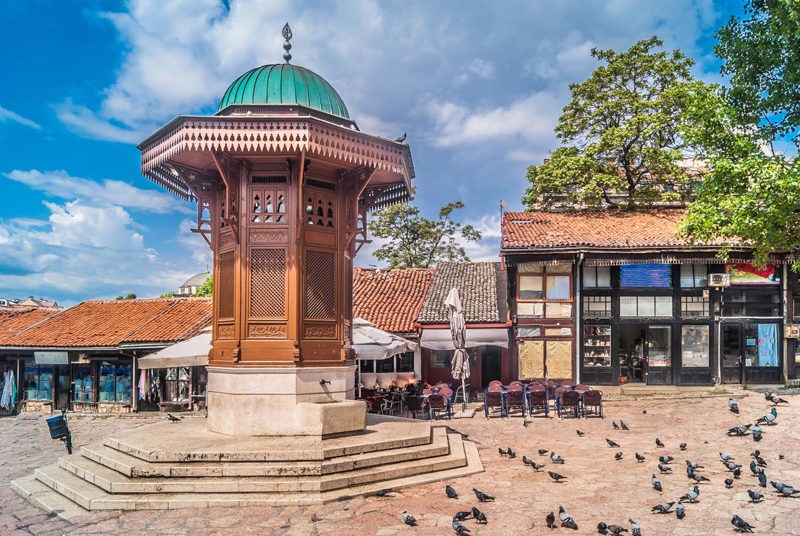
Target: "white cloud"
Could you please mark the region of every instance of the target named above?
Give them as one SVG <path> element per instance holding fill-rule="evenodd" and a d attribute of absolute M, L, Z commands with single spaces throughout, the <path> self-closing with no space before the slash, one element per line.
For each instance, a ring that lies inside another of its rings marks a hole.
<path fill-rule="evenodd" d="M 469 80 L 473 76 L 482 79 L 489 79 L 493 77 L 495 73 L 494 65 L 489 61 L 479 58 L 475 58 L 467 65 L 466 69 L 457 76 L 456 81 L 459 83 L 463 83 Z"/>
<path fill-rule="evenodd" d="M 119 126 L 112 124 L 111 119 L 100 117 L 87 107 L 75 105 L 69 100 L 55 107 L 57 118 L 68 127 L 80 135 L 92 139 L 128 143 L 135 143 L 145 138 L 147 130 L 143 128 L 133 128 L 129 126 Z"/>
<path fill-rule="evenodd" d="M 41 129 L 40 125 L 34 121 L 24 117 L 10 110 L 4 108 L 0 105 L 0 123 L 8 121 L 12 121 L 31 128 L 37 129 Z"/>
<path fill-rule="evenodd" d="M 191 232 L 196 226 L 196 222 L 189 219 L 185 219 L 180 222 L 177 240 L 189 253 L 195 265 L 209 267 L 209 271 L 212 264 L 212 253 L 210 248 L 203 238 L 199 234 Z"/>
<path fill-rule="evenodd" d="M 95 204 L 114 205 L 158 213 L 168 213 L 176 211 L 185 212 L 189 210 L 184 204 L 167 194 L 157 190 L 148 190 L 135 187 L 125 182 L 117 180 L 105 179 L 100 182 L 84 178 L 70 176 L 65 170 L 59 170 L 42 172 L 35 169 L 27 171 L 15 170 L 2 174 L 9 179 L 24 184 L 35 190 L 44 191 L 47 195 L 64 199 L 80 199 L 87 200 Z"/>

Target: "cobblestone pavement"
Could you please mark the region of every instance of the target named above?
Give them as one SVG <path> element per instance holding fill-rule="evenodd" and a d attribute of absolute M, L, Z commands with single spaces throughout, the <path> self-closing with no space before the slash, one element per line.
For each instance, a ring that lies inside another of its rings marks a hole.
<path fill-rule="evenodd" d="M 471 519 L 464 522 L 473 534 L 492 535 L 546 534 L 545 515 L 562 504 L 577 522 L 579 531 L 558 530 L 552 533 L 595 534 L 598 521 L 628 526 L 628 517 L 640 522 L 643 535 L 700 535 L 735 534 L 729 520 L 736 513 L 756 527 L 756 534 L 800 534 L 800 498 L 779 497 L 770 485 L 762 490 L 748 468 L 751 450 L 759 448 L 768 465 L 766 472 L 769 480 L 778 480 L 800 487 L 800 396 L 785 395 L 791 404 L 778 408 L 777 425 L 764 427 L 764 439 L 756 444 L 751 437 L 728 437 L 724 432 L 735 425 L 754 421 L 771 409 L 761 393 L 736 392 L 742 415 L 729 413 L 726 397 L 638 399 L 608 401 L 604 419 L 533 418 L 525 428 L 521 417 L 485 419 L 480 411 L 473 419 L 454 419 L 445 423 L 477 443 L 487 472 L 449 482 L 460 493 L 459 499 L 446 499 L 443 482 L 397 491 L 386 497 L 356 498 L 320 506 L 275 508 L 215 508 L 190 510 L 92 513 L 71 524 L 45 514 L 16 496 L 7 485 L 0 487 L 0 534 L 201 534 L 334 535 L 450 535 L 452 515 L 477 505 L 487 516 L 488 524 L 481 526 Z M 62 443 L 50 440 L 42 419 L 0 418 L 0 480 L 5 483 L 55 459 L 65 451 Z M 117 431 L 147 424 L 164 417 L 71 419 L 76 446 L 99 441 Z M 652 514 L 651 506 L 676 500 L 695 484 L 686 478 L 685 463 L 687 458 L 706 467 L 701 472 L 712 481 L 700 484 L 699 501 L 686 505 L 686 518 L 679 521 L 674 514 Z M 719 459 L 719 452 L 731 453 L 743 467 L 741 478 L 728 490 L 722 481 L 730 476 Z M 663 493 L 651 488 L 650 476 L 658 471 L 658 455 L 674 455 L 673 474 L 661 475 Z M 557 451 L 567 463 L 555 466 L 536 452 L 540 448 Z M 479 504 L 470 489 L 474 487 L 496 497 L 495 502 Z M 521 462 L 522 454 L 547 465 L 542 472 L 535 472 Z M 416 528 L 404 526 L 398 515 L 406 509 L 419 520 Z M 749 502 L 747 489 L 760 490 L 766 499 L 756 505 Z M 515 449 L 518 458 L 512 460 L 498 455 L 498 447 Z M 546 472 L 551 469 L 567 477 L 565 483 L 553 483 Z M 611 421 L 626 421 L 631 431 L 612 430 Z M 622 445 L 619 449 L 607 446 L 606 437 Z M 645 463 L 636 463 L 635 452 L 645 455 Z M 663 448 L 655 447 L 656 436 L 667 445 Z M 615 462 L 614 453 L 623 451 L 623 459 Z M 679 451 L 680 442 L 687 442 L 687 451 Z M 579 438 L 576 428 L 586 434 Z"/>

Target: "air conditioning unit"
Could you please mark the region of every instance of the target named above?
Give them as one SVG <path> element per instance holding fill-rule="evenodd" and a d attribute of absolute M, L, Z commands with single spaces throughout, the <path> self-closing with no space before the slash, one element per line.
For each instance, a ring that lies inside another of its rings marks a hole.
<path fill-rule="evenodd" d="M 713 273 L 708 275 L 708 283 L 710 287 L 730 287 L 730 275 L 722 273 Z"/>
<path fill-rule="evenodd" d="M 794 325 L 785 325 L 785 338 L 800 339 L 800 324 L 796 324 Z"/>

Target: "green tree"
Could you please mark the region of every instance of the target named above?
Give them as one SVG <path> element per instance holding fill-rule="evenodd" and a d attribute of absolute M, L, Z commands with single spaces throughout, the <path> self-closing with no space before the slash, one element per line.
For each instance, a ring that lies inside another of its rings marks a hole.
<path fill-rule="evenodd" d="M 637 43 L 623 53 L 593 48 L 590 55 L 602 63 L 585 82 L 570 85 L 572 99 L 563 110 L 555 130 L 563 146 L 556 149 L 544 164 L 530 166 L 527 172 L 528 186 L 522 200 L 528 209 L 562 206 L 602 206 L 630 208 L 649 205 L 656 201 L 678 202 L 690 192 L 693 178 L 679 164 L 689 148 L 680 135 L 680 127 L 688 95 L 699 83 L 692 79 L 689 71 L 694 62 L 677 50 L 670 53 L 653 50 L 664 43 L 655 36 Z"/>
<path fill-rule="evenodd" d="M 196 292 L 195 292 L 194 296 L 199 297 L 213 297 L 213 276 L 209 276 L 200 287 L 198 287 Z"/>
<path fill-rule="evenodd" d="M 463 201 L 449 202 L 439 210 L 438 219 L 429 219 L 421 216 L 419 208 L 410 204 L 396 204 L 377 211 L 369 226 L 371 233 L 378 238 L 387 239 L 387 243 L 374 252 L 376 259 L 387 262 L 389 268 L 432 267 L 441 261 L 470 261 L 462 244 L 468 242 L 474 242 L 481 239 L 481 233 L 472 226 L 453 221 L 450 217 L 454 211 L 464 207 Z"/>
<path fill-rule="evenodd" d="M 770 252 L 777 250 L 800 250 L 800 171 L 797 161 L 774 153 L 769 146 L 776 136 L 783 136 L 797 143 L 800 121 L 800 4 L 778 0 L 753 0 L 745 6 L 745 19 L 732 18 L 717 34 L 720 41 L 715 51 L 725 61 L 721 72 L 731 76 L 731 88 L 709 88 L 696 94 L 689 113 L 691 117 L 684 135 L 704 148 L 700 155 L 708 164 L 709 171 L 704 177 L 695 200 L 689 207 L 681 229 L 690 239 L 700 242 L 718 241 L 728 245 L 745 245 L 753 248 L 757 261 L 765 263 Z"/>
<path fill-rule="evenodd" d="M 117 300 L 132 300 L 137 298 L 136 294 L 132 292 L 130 292 L 124 296 L 120 295 L 115 298 Z"/>
<path fill-rule="evenodd" d="M 170 298 L 174 297 L 174 291 L 169 291 L 159 295 L 159 298 Z"/>

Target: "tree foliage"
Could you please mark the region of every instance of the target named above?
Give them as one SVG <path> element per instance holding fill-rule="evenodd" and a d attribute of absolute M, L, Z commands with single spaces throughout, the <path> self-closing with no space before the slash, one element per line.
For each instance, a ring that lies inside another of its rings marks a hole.
<path fill-rule="evenodd" d="M 563 110 L 556 128 L 557 136 L 565 145 L 556 149 L 544 164 L 530 166 L 526 175 L 530 184 L 522 200 L 528 209 L 558 206 L 595 206 L 626 207 L 647 206 L 656 201 L 679 201 L 689 189 L 688 184 L 692 179 L 678 164 L 684 156 L 687 145 L 680 135 L 680 126 L 688 96 L 699 83 L 693 80 L 689 71 L 694 62 L 679 52 L 654 51 L 664 43 L 656 36 L 640 41 L 623 53 L 592 48 L 591 55 L 602 63 L 585 82 L 570 85 L 572 100 Z"/>
<path fill-rule="evenodd" d="M 430 267 L 441 261 L 470 261 L 462 244 L 480 240 L 482 234 L 471 225 L 464 225 L 451 219 L 453 212 L 464 207 L 463 202 L 457 201 L 448 203 L 439 210 L 438 219 L 429 219 L 422 216 L 418 207 L 408 204 L 396 204 L 377 211 L 369 226 L 371 233 L 377 237 L 388 241 L 373 253 L 377 259 L 387 262 L 389 268 Z"/>
<path fill-rule="evenodd" d="M 209 276 L 200 287 L 198 287 L 194 295 L 194 296 L 199 297 L 213 297 L 213 276 Z"/>
<path fill-rule="evenodd" d="M 115 298 L 117 300 L 130 300 L 137 299 L 137 295 L 135 293 L 131 292 L 124 296 L 120 295 Z"/>
<path fill-rule="evenodd" d="M 743 245 L 752 247 L 758 262 L 765 263 L 770 252 L 778 250 L 798 251 L 800 244 L 800 169 L 797 161 L 772 152 L 767 146 L 777 136 L 787 136 L 798 142 L 797 133 L 800 122 L 800 5 L 778 0 L 754 0 L 746 5 L 745 14 L 750 18 L 730 20 L 718 33 L 720 42 L 715 51 L 725 62 L 722 72 L 731 76 L 731 87 L 726 89 L 710 87 L 696 94 L 690 112 L 691 118 L 684 135 L 703 147 L 702 158 L 707 162 L 709 170 L 700 185 L 697 198 L 689 207 L 681 231 L 691 239 L 700 242 L 721 241 L 728 246 Z"/>

